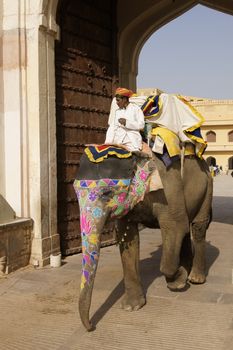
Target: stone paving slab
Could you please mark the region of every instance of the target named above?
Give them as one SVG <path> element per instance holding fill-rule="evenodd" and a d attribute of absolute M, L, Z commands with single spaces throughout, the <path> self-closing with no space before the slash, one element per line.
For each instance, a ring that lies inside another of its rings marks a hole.
<path fill-rule="evenodd" d="M 0 331 L 0 350 L 79 350 L 86 348 L 93 350 L 101 349 L 110 350 L 127 349 L 192 350 L 233 350 L 233 282 L 232 278 L 233 264 L 233 226 L 229 223 L 231 219 L 222 206 L 222 197 L 227 198 L 227 213 L 233 213 L 233 196 L 228 196 L 233 181 L 232 177 L 220 176 L 215 178 L 214 217 L 207 234 L 207 282 L 203 285 L 192 285 L 185 292 L 175 293 L 168 290 L 164 279 L 159 270 L 159 265 L 161 254 L 161 239 L 159 230 L 142 230 L 141 235 L 141 260 L 140 267 L 142 278 L 143 286 L 147 296 L 147 303 L 144 308 L 136 312 L 125 312 L 120 309 L 120 299 L 123 294 L 122 271 L 118 247 L 113 246 L 102 249 L 93 296 L 93 302 L 91 308 L 91 315 L 93 322 L 96 326 L 96 330 L 90 333 L 86 332 L 80 321 L 78 313 L 78 301 L 80 277 L 81 255 L 67 257 L 60 268 L 50 268 L 36 269 L 29 267 L 11 274 L 0 280 L 0 308 L 1 312 Z"/>

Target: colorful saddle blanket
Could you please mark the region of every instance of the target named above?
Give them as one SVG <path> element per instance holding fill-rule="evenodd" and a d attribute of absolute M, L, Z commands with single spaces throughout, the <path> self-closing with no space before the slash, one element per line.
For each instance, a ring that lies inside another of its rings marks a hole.
<path fill-rule="evenodd" d="M 123 148 L 112 145 L 90 145 L 86 147 L 84 151 L 91 162 L 99 163 L 110 156 L 114 156 L 118 158 L 128 158 L 132 156 L 131 152 Z"/>

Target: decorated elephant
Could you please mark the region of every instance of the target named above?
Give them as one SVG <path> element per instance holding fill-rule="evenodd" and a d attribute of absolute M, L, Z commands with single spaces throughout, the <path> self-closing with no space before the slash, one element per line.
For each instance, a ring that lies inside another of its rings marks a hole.
<path fill-rule="evenodd" d="M 74 186 L 79 202 L 83 257 L 81 288 L 79 303 L 80 316 L 83 324 L 88 331 L 94 329 L 89 319 L 89 313 L 94 282 L 100 251 L 100 237 L 104 226 L 108 220 L 116 220 L 116 239 L 119 245 L 123 268 L 125 292 L 121 302 L 122 309 L 130 311 L 137 310 L 145 304 L 146 300 L 140 280 L 139 269 L 139 223 L 151 228 L 160 228 L 162 236 L 162 254 L 160 269 L 165 276 L 168 288 L 172 290 L 180 290 L 185 288 L 188 282 L 200 284 L 205 282 L 205 238 L 211 215 L 212 189 L 212 180 L 205 161 L 194 155 L 184 156 L 183 161 L 179 158 L 166 167 L 162 159 L 154 154 L 149 159 L 135 155 L 129 157 L 122 151 L 120 158 L 115 156 L 113 151 L 104 161 L 93 163 L 85 152 L 81 158 L 80 167 Z M 155 174 L 154 167 L 159 173 L 162 185 L 149 191 L 147 186 L 148 182 Z"/>

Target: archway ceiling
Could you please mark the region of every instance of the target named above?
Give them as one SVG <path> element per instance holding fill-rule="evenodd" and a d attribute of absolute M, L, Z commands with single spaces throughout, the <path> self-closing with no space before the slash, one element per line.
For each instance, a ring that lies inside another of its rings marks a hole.
<path fill-rule="evenodd" d="M 159 13 L 163 9 L 169 7 L 171 10 L 175 8 L 177 9 L 186 7 L 186 10 L 196 5 L 200 4 L 211 8 L 220 11 L 231 14 L 233 13 L 233 0 L 171 0 L 156 0 L 158 1 L 150 0 L 144 0 L 143 2 L 138 0 L 127 0 L 127 2 L 124 0 L 118 0 L 118 23 L 120 31 L 128 25 L 134 20 L 138 17 L 145 16 L 147 12 L 153 14 Z"/>
<path fill-rule="evenodd" d="M 132 88 L 136 88 L 136 81 L 138 58 L 142 47 L 149 37 L 158 29 L 172 20 L 178 17 L 196 5 L 200 4 L 225 13 L 233 14 L 233 0 L 147 0 L 139 1 L 141 0 L 117 0 L 118 26 L 118 50 L 120 74 L 120 81 L 122 76 L 128 77 L 127 76 L 131 75 L 131 79 L 127 83 L 127 79 L 123 82 Z M 58 34 L 60 30 L 56 24 L 56 14 L 59 1 L 66 1 L 64 0 L 40 0 L 37 5 L 39 14 L 44 15 L 47 23 L 47 28 Z"/>
<path fill-rule="evenodd" d="M 202 0 L 198 1 L 194 0 L 160 0 L 156 1 L 152 0 L 137 1 L 129 0 L 127 2 L 124 0 L 118 0 L 118 17 L 119 45 L 118 49 L 119 55 L 119 62 L 121 71 L 125 73 L 130 72 L 137 75 L 137 67 L 138 57 L 142 47 L 147 40 L 154 32 L 167 23 L 183 14 L 195 6 L 199 4 L 206 6 L 215 10 L 229 14 L 233 14 L 233 0 Z"/>

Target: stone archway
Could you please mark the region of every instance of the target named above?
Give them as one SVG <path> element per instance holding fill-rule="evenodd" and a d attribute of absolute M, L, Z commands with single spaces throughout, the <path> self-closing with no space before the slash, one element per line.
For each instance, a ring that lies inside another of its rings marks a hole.
<path fill-rule="evenodd" d="M 55 39 L 59 37 L 59 27 L 56 22 L 58 0 L 43 0 L 26 10 L 22 8 L 22 14 L 32 18 L 32 8 L 34 17 L 33 30 L 34 37 L 28 41 L 27 87 L 31 97 L 27 106 L 27 113 L 31 116 L 28 128 L 25 132 L 29 134 L 29 149 L 33 151 L 29 158 L 28 172 L 31 176 L 27 190 L 29 194 L 30 209 L 29 213 L 34 221 L 34 239 L 32 249 L 32 256 L 39 260 L 41 266 L 49 261 L 49 253 L 60 250 L 59 239 L 57 232 L 57 165 L 56 148 L 57 144 L 56 135 L 55 81 L 55 69 L 54 64 L 55 60 L 54 45 Z M 117 15 L 119 34 L 117 38 L 118 43 L 117 48 L 119 58 L 120 84 L 136 89 L 137 64 L 140 51 L 147 39 L 159 28 L 190 9 L 197 4 L 202 4 L 211 8 L 231 14 L 233 13 L 233 4 L 231 0 L 211 1 L 175 0 L 145 1 L 128 1 L 118 0 Z M 28 21 L 28 26 L 33 22 Z M 122 11 L 125 7 L 128 11 Z M 29 89 L 33 86 L 33 91 Z"/>
<path fill-rule="evenodd" d="M 231 170 L 233 169 L 233 156 L 229 158 L 228 161 L 228 169 Z"/>
<path fill-rule="evenodd" d="M 230 12 L 230 2 L 225 2 L 224 7 L 221 1 L 195 1 L 191 0 L 187 1 L 172 1 L 168 0 L 155 2 L 153 1 L 147 1 L 146 4 L 139 1 L 131 1 L 127 2 L 119 0 L 118 5 L 117 17 L 119 32 L 117 49 L 119 56 L 120 84 L 130 87 L 135 89 L 136 85 L 137 67 L 138 58 L 141 48 L 152 33 L 173 19 L 181 15 L 199 3 L 226 12 Z M 61 227 L 65 227 L 66 232 L 62 229 L 64 231 L 63 235 L 69 237 L 68 231 L 73 231 L 73 239 L 70 232 L 70 239 L 74 241 L 77 239 L 75 232 L 77 231 L 73 223 L 78 220 L 78 216 L 76 210 L 67 208 L 72 206 L 72 198 L 70 204 L 65 207 L 61 206 L 64 214 L 60 215 L 67 220 Z M 56 7 L 54 1 L 45 1 L 45 8 L 47 12 L 47 18 L 48 22 L 55 23 L 55 11 L 57 4 L 56 0 Z M 77 251 L 77 246 L 68 247 L 64 245 L 63 251 L 69 253 Z M 122 7 L 130 6 L 130 11 L 123 11 Z M 67 192 L 67 197 L 71 197 L 69 188 L 66 184 Z M 68 83 L 67 90 L 75 87 Z M 63 175 L 59 171 L 59 182 Z M 67 157 L 64 162 L 70 161 Z M 70 162 L 67 167 L 72 167 Z M 65 1 L 63 4 L 69 3 Z M 70 224 L 70 229 L 67 228 Z"/>
<path fill-rule="evenodd" d="M 206 159 L 206 161 L 209 167 L 212 166 L 216 166 L 216 159 L 214 157 L 210 156 Z"/>

